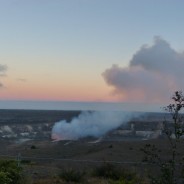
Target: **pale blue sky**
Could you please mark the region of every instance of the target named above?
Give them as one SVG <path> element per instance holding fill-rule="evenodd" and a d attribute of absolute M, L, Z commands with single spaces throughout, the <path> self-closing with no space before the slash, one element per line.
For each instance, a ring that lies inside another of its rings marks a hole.
<path fill-rule="evenodd" d="M 0 0 L 0 16 L 1 30 L 0 34 L 1 44 L 1 53 L 3 54 L 21 55 L 21 56 L 66 58 L 69 60 L 80 62 L 85 62 L 88 58 L 103 62 L 105 67 L 114 62 L 119 64 L 126 62 L 141 45 L 152 41 L 153 36 L 158 35 L 169 41 L 172 45 L 178 49 L 184 49 L 184 39 L 183 37 L 184 27 L 182 23 L 184 15 L 184 2 L 180 0 L 103 0 Z"/>
<path fill-rule="evenodd" d="M 169 42 L 177 51 L 184 51 L 184 26 L 183 22 L 184 14 L 184 1 L 180 0 L 0 0 L 0 64 L 6 64 L 8 67 L 6 78 L 1 79 L 6 88 L 0 94 L 0 99 L 33 99 L 50 100 L 109 101 L 117 101 L 118 99 L 109 95 L 111 91 L 105 83 L 101 75 L 102 72 L 113 64 L 118 64 L 121 66 L 126 66 L 133 55 L 143 44 L 152 44 L 154 36 L 158 35 Z M 92 91 L 93 87 L 95 89 L 93 94 L 84 95 L 80 96 L 80 90 L 84 91 L 87 90 Z M 42 98 L 41 90 L 47 93 L 52 87 L 53 91 L 49 91 L 47 95 Z M 21 84 L 19 78 L 24 79 L 27 81 Z M 35 91 L 31 94 L 26 92 L 31 90 Z M 67 97 L 69 90 L 71 94 Z"/>

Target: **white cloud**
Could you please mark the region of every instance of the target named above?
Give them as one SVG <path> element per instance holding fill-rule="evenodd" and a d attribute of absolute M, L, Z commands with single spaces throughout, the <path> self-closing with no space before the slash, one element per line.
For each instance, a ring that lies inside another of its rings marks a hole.
<path fill-rule="evenodd" d="M 107 84 L 114 87 L 114 93 L 120 95 L 123 100 L 130 101 L 155 102 L 167 101 L 172 94 L 175 90 L 180 90 L 184 89 L 184 54 L 176 51 L 170 46 L 168 42 L 164 40 L 159 37 L 155 37 L 154 44 L 150 46 L 146 45 L 142 46 L 133 56 L 129 63 L 129 67 L 121 67 L 114 65 L 108 69 L 102 74 Z"/>
<path fill-rule="evenodd" d="M 4 65 L 0 64 L 0 76 L 3 77 L 1 76 L 6 76 L 6 72 L 8 68 L 6 65 Z M 0 81 L 0 88 L 4 87 L 4 86 Z"/>
<path fill-rule="evenodd" d="M 0 64 L 0 76 L 4 76 L 8 68 L 6 65 L 4 65 Z"/>

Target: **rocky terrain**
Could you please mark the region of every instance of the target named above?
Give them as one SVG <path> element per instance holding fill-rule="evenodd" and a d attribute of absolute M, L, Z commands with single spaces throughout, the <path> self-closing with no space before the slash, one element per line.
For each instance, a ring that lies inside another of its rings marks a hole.
<path fill-rule="evenodd" d="M 80 113 L 80 111 L 48 111 L 42 110 L 44 111 L 24 110 L 0 110 L 0 140 L 14 140 L 18 142 L 22 142 L 28 140 L 51 140 L 51 134 L 52 128 L 55 122 L 62 120 L 70 121 L 73 117 L 77 117 Z M 110 140 L 133 139 L 150 139 L 157 138 L 162 136 L 163 122 L 163 114 L 159 113 L 145 113 L 138 116 L 140 118 L 135 118 L 124 124 L 117 129 L 109 132 L 100 139 L 102 140 Z"/>
<path fill-rule="evenodd" d="M 22 141 L 34 139 L 35 140 L 50 140 L 51 138 L 51 131 L 53 126 L 55 122 L 65 119 L 68 121 L 70 121 L 72 117 L 76 116 L 81 112 L 79 111 L 45 111 L 38 110 L 40 111 L 34 110 L 0 110 L 0 139 L 13 140 L 19 141 L 22 142 Z"/>
<path fill-rule="evenodd" d="M 58 177 L 60 173 L 71 168 L 75 171 L 87 172 L 89 174 L 94 169 L 101 166 L 105 163 L 109 163 L 127 170 L 128 169 L 137 173 L 143 174 L 150 168 L 149 165 L 142 164 L 142 161 L 145 155 L 140 150 L 147 144 L 153 144 L 163 150 L 161 154 L 165 159 L 168 154 L 169 143 L 168 143 L 167 139 L 162 139 L 163 135 L 162 131 L 164 119 L 171 120 L 170 116 L 159 113 L 144 113 L 137 116 L 116 129 L 110 131 L 105 135 L 99 138 L 87 137 L 77 140 L 73 140 L 53 141 L 51 138 L 51 131 L 54 123 L 63 120 L 67 120 L 68 123 L 73 117 L 78 117 L 81 111 L 42 111 L 20 110 L 0 110 L 0 155 L 1 159 L 13 159 L 18 161 L 23 169 L 24 173 L 30 184 L 53 183 L 54 179 L 58 180 L 54 183 L 68 183 L 66 182 L 59 182 Z M 101 183 L 101 178 L 96 181 L 88 181 L 88 183 Z M 183 154 L 183 142 L 181 142 L 181 150 Z M 107 183 L 106 179 L 103 183 Z"/>

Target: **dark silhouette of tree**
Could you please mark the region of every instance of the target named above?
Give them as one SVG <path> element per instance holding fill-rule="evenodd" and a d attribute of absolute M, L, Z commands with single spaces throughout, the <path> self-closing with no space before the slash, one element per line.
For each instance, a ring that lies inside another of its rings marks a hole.
<path fill-rule="evenodd" d="M 160 175 L 158 176 L 151 176 L 151 183 L 158 184 L 177 184 L 181 182 L 184 183 L 182 173 L 184 170 L 181 150 L 182 142 L 182 137 L 184 134 L 184 128 L 183 115 L 182 110 L 184 110 L 184 96 L 182 92 L 183 91 L 176 91 L 172 97 L 172 103 L 165 107 L 164 108 L 165 111 L 170 114 L 172 118 L 172 122 L 168 122 L 168 120 L 164 120 L 163 125 L 163 131 L 165 134 L 169 142 L 169 146 L 168 159 L 164 158 L 161 156 L 162 150 L 157 148 L 155 145 L 147 144 L 141 150 L 144 152 L 145 156 L 144 161 L 148 162 L 149 163 L 157 165 L 160 169 Z"/>

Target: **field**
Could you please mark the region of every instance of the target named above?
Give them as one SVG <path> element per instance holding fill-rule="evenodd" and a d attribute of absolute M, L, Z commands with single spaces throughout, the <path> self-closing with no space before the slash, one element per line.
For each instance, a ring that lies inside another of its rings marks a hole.
<path fill-rule="evenodd" d="M 167 158 L 169 154 L 168 152 L 169 142 L 164 138 L 150 139 L 146 140 L 129 138 L 123 139 L 123 138 L 115 140 L 111 139 L 103 139 L 96 142 L 96 138 L 89 137 L 73 141 L 66 140 L 53 142 L 49 136 L 44 136 L 43 132 L 34 139 L 32 137 L 26 141 L 17 141 L 18 139 L 22 139 L 21 134 L 16 137 L 1 137 L 0 142 L 1 147 L 0 150 L 0 154 L 2 159 L 6 158 L 17 159 L 23 169 L 25 175 L 28 179 L 27 183 L 72 183 L 58 179 L 58 177 L 63 171 L 70 170 L 74 173 L 76 172 L 84 173 L 89 177 L 82 183 L 110 183 L 105 179 L 99 179 L 90 174 L 97 168 L 107 164 L 136 173 L 140 176 L 147 178 L 147 171 L 154 166 L 147 165 L 143 162 L 144 156 L 143 152 L 140 150 L 147 144 L 153 144 L 162 150 L 161 154 L 163 158 Z M 79 115 L 80 111 L 30 111 L 0 110 L 0 122 L 2 126 L 8 125 L 13 132 L 15 130 L 11 127 L 29 125 L 35 128 L 45 123 L 49 124 L 49 129 L 45 130 L 47 134 L 51 133 L 51 128 L 54 124 L 54 122 L 64 119 L 70 120 L 75 116 Z M 146 121 L 153 122 L 161 121 L 161 114 L 152 114 L 143 118 L 142 123 L 146 126 Z M 183 152 L 183 143 L 180 150 Z M 139 118 L 139 125 L 141 120 Z"/>

